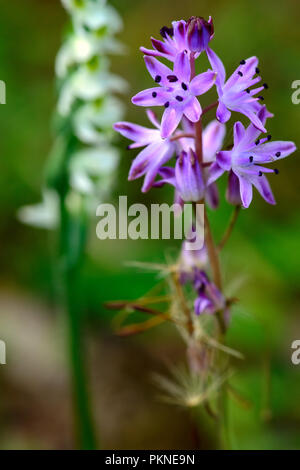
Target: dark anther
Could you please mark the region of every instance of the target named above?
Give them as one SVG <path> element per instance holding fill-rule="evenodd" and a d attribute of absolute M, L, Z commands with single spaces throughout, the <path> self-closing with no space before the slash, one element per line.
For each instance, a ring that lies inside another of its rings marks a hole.
<path fill-rule="evenodd" d="M 262 176 L 263 174 L 260 170 L 258 174 L 260 176 Z"/>
<path fill-rule="evenodd" d="M 168 75 L 167 78 L 169 81 L 170 82 L 177 82 L 178 80 L 178 78 L 174 75 Z"/>
<path fill-rule="evenodd" d="M 276 154 L 276 157 L 279 157 L 281 154 L 281 152 L 277 151 L 279 152 L 276 152 L 275 156 Z"/>
<path fill-rule="evenodd" d="M 174 31 L 172 27 L 170 28 L 166 27 L 168 26 L 164 26 L 160 29 L 160 33 L 162 37 L 166 39 L 168 37 L 165 35 L 169 34 L 167 35 L 172 36 L 174 35 Z"/>
<path fill-rule="evenodd" d="M 169 102 L 167 101 L 164 105 L 165 108 L 168 108 L 169 106 Z"/>
<path fill-rule="evenodd" d="M 247 62 L 245 60 L 241 60 L 240 63 L 242 65 L 243 65 Z"/>
<path fill-rule="evenodd" d="M 267 139 L 269 142 L 272 138 L 272 137 L 269 133 L 269 135 L 267 135 Z"/>
<path fill-rule="evenodd" d="M 260 139 L 257 139 L 255 143 L 255 145 L 259 145 L 260 141 Z"/>
<path fill-rule="evenodd" d="M 161 76 L 157 75 L 155 78 L 155 82 L 158 83 L 161 81 Z"/>
<path fill-rule="evenodd" d="M 264 97 L 262 96 L 258 96 L 258 99 L 262 101 L 264 100 Z"/>
<path fill-rule="evenodd" d="M 238 71 L 239 76 L 241 76 L 242 78 L 243 75 L 244 74 L 240 71 Z"/>
<path fill-rule="evenodd" d="M 250 156 L 249 159 L 249 160 L 252 164 L 254 157 L 252 156 Z"/>
<path fill-rule="evenodd" d="M 184 101 L 183 100 L 183 97 L 179 96 L 176 96 L 176 100 L 180 102 Z"/>
<path fill-rule="evenodd" d="M 264 83 L 263 86 L 265 89 L 268 89 L 269 87 L 267 83 Z"/>
<path fill-rule="evenodd" d="M 250 93 L 250 89 L 248 88 L 247 87 L 246 91 L 249 95 Z"/>
<path fill-rule="evenodd" d="M 184 83 L 181 84 L 183 90 L 185 90 L 185 92 L 188 88 L 186 84 Z"/>
<path fill-rule="evenodd" d="M 157 93 L 155 92 L 154 93 L 153 91 L 152 96 L 154 99 L 157 95 Z"/>
<path fill-rule="evenodd" d="M 260 72 L 260 70 L 257 66 L 255 70 L 258 75 Z"/>
<path fill-rule="evenodd" d="M 274 169 L 274 172 L 276 175 L 279 174 L 279 170 L 278 169 Z"/>

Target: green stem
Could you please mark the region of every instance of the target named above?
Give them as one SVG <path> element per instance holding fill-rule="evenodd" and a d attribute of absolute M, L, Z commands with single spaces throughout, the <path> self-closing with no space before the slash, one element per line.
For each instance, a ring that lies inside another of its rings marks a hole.
<path fill-rule="evenodd" d="M 88 391 L 86 373 L 85 354 L 83 342 L 83 333 L 82 328 L 83 324 L 80 305 L 80 299 L 78 293 L 80 292 L 79 279 L 79 272 L 86 239 L 86 230 L 87 224 L 80 214 L 70 214 L 66 206 L 66 199 L 65 195 L 61 195 L 60 213 L 61 217 L 60 240 L 60 263 L 62 278 L 62 284 L 68 334 L 69 359 L 72 391 L 72 395 L 77 447 L 81 449 L 96 449 L 96 444 Z"/>

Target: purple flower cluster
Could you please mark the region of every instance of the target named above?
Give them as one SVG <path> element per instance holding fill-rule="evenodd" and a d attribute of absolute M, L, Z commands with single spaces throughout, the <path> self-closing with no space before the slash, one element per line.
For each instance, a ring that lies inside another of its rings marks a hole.
<path fill-rule="evenodd" d="M 160 106 L 164 108 L 160 122 L 153 111 L 147 110 L 147 115 L 155 129 L 151 129 L 127 122 L 119 122 L 114 125 L 115 130 L 134 142 L 128 148 L 145 147 L 134 160 L 129 173 L 129 181 L 144 176 L 143 193 L 154 187 L 159 187 L 165 184 L 174 185 L 176 200 L 189 201 L 197 201 L 205 199 L 211 207 L 216 208 L 219 200 L 216 181 L 224 172 L 228 172 L 227 200 L 233 204 L 248 207 L 252 201 L 253 185 L 269 204 L 276 203 L 265 173 L 278 173 L 277 169 L 263 166 L 289 155 L 296 150 L 294 142 L 271 141 L 271 136 L 260 137 L 260 133 L 266 133 L 266 120 L 272 115 L 262 103 L 263 97 L 260 93 L 269 87 L 266 83 L 260 84 L 261 80 L 257 57 L 241 60 L 239 66 L 227 80 L 224 66 L 221 60 L 209 46 L 214 34 L 214 26 L 211 18 L 207 21 L 200 17 L 193 17 L 186 21 L 182 20 L 173 22 L 171 27 L 162 27 L 161 32 L 162 40 L 151 38 L 153 49 L 141 48 L 147 69 L 154 81 L 154 86 L 138 93 L 131 99 L 135 105 L 147 107 Z M 196 128 L 202 120 L 203 111 L 198 98 L 214 86 L 216 87 L 217 101 L 210 108 L 216 107 L 216 119 L 209 123 L 203 133 L 200 155 L 199 146 L 195 144 L 197 133 Z M 241 122 L 234 123 L 234 143 L 222 151 L 225 132 L 225 123 L 230 119 L 232 112 L 242 114 L 251 121 L 246 130 Z M 206 53 L 211 68 L 199 74 L 195 74 L 195 61 L 202 52 Z M 167 66 L 157 59 L 168 59 L 172 63 L 172 67 Z M 175 163 L 172 167 L 164 165 L 175 156 Z"/>
<path fill-rule="evenodd" d="M 114 125 L 115 130 L 133 142 L 128 148 L 143 148 L 133 161 L 129 174 L 129 181 L 144 176 L 143 192 L 169 184 L 175 188 L 175 201 L 180 203 L 205 201 L 211 208 L 217 209 L 219 197 L 216 181 L 226 172 L 228 176 L 226 196 L 229 203 L 248 208 L 252 200 L 253 186 L 269 204 L 276 204 L 266 174 L 271 173 L 278 174 L 278 169 L 267 166 L 293 153 L 296 149 L 294 142 L 271 141 L 271 135 L 267 134 L 266 121 L 273 116 L 263 103 L 264 99 L 261 93 L 269 87 L 266 83 L 262 83 L 257 58 L 253 57 L 241 60 L 235 71 L 226 79 L 225 65 L 209 45 L 214 36 L 214 26 L 211 18 L 207 21 L 201 17 L 193 17 L 186 21 L 174 21 L 171 27 L 162 27 L 161 32 L 162 40 L 151 38 L 153 49 L 141 48 L 146 67 L 154 82 L 153 86 L 136 94 L 132 99 L 133 104 L 145 107 L 163 107 L 161 120 L 151 110 L 147 110 L 147 115 L 154 128 L 148 128 L 127 122 L 119 122 Z M 184 242 L 181 259 L 181 283 L 191 282 L 197 295 L 194 305 L 195 314 L 223 312 L 224 317 L 229 314 L 226 299 L 215 284 L 211 282 L 204 270 L 204 261 L 207 257 L 206 248 L 195 253 L 187 252 Z M 247 128 L 239 121 L 233 123 L 233 142 L 228 142 L 223 148 L 227 123 L 234 112 L 242 115 L 250 121 Z M 203 109 L 198 98 L 209 90 L 215 85 L 217 97 L 212 104 Z M 195 61 L 201 54 L 205 54 L 211 67 L 199 74 L 195 74 Z M 204 113 L 216 109 L 216 117 L 203 129 L 202 120 Z M 166 59 L 171 63 L 170 68 L 158 59 Z"/>

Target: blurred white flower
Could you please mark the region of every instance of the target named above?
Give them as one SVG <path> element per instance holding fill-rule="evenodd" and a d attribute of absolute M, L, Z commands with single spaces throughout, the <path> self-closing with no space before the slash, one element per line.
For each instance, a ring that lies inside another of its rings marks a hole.
<path fill-rule="evenodd" d="M 106 34 L 113 34 L 119 32 L 122 27 L 122 22 L 121 18 L 115 9 L 111 5 L 106 5 L 106 1 L 102 0 L 62 0 L 62 3 L 72 16 L 73 23 L 75 30 L 81 31 L 84 29 L 94 32 L 98 37 Z"/>
<path fill-rule="evenodd" d="M 107 142 L 107 140 L 111 140 L 114 135 L 113 124 L 122 118 L 124 109 L 122 102 L 116 98 L 108 96 L 108 97 L 91 102 L 81 107 L 74 115 L 74 128 L 76 136 L 83 142 L 89 144 L 98 144 Z"/>
<path fill-rule="evenodd" d="M 70 183 L 72 188 L 85 195 L 91 195 L 100 188 L 103 194 L 110 187 L 112 177 L 113 177 L 118 164 L 119 158 L 118 150 L 116 148 L 106 145 L 90 148 L 75 153 L 70 161 Z"/>
<path fill-rule="evenodd" d="M 126 82 L 118 76 L 109 73 L 105 70 L 106 66 L 106 62 L 102 57 L 99 66 L 95 69 L 89 65 L 91 64 L 81 66 L 78 70 L 71 75 L 64 84 L 61 90 L 58 103 L 58 110 L 61 115 L 65 116 L 69 113 L 76 98 L 82 99 L 84 101 L 90 101 L 102 97 L 111 92 L 125 92 L 127 88 Z"/>
<path fill-rule="evenodd" d="M 57 227 L 59 219 L 59 201 L 57 193 L 53 190 L 45 189 L 42 194 L 42 202 L 37 204 L 25 206 L 22 207 L 18 210 L 17 215 L 18 218 L 21 222 L 35 227 L 49 229 L 53 229 Z"/>

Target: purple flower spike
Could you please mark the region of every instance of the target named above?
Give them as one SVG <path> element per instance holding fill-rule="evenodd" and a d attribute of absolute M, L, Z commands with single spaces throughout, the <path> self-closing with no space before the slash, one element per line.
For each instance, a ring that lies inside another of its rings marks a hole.
<path fill-rule="evenodd" d="M 251 123 L 246 130 L 241 122 L 237 122 L 234 126 L 234 143 L 233 148 L 229 151 L 222 151 L 217 153 L 216 162 L 211 166 L 208 184 L 214 181 L 226 171 L 233 172 L 238 179 L 240 195 L 243 206 L 247 208 L 251 204 L 253 186 L 257 189 L 263 198 L 270 204 L 276 204 L 265 173 L 278 173 L 278 169 L 272 169 L 261 165 L 275 162 L 286 157 L 295 151 L 297 146 L 292 142 L 278 141 L 270 142 L 271 136 L 259 139 L 260 131 Z M 259 111 L 258 117 L 263 124 L 265 124 L 267 117 L 273 116 L 267 110 L 265 106 Z M 230 187 L 228 191 L 236 193 L 236 187 L 237 181 L 230 175 Z"/>
<path fill-rule="evenodd" d="M 160 126 L 153 112 L 148 110 L 147 114 L 149 119 L 157 129 L 150 129 L 134 124 L 127 122 L 119 122 L 114 125 L 114 129 L 121 134 L 135 143 L 129 145 L 129 148 L 145 147 L 134 160 L 131 166 L 128 179 L 133 180 L 145 175 L 144 183 L 142 189 L 143 192 L 148 191 L 151 187 L 159 170 L 173 155 L 176 147 L 174 142 L 172 142 L 168 139 L 162 139 L 161 135 Z"/>
<path fill-rule="evenodd" d="M 209 43 L 214 35 L 214 28 L 212 19 L 210 16 L 208 21 L 201 17 L 197 17 L 193 16 L 188 21 L 187 26 L 188 24 L 187 31 L 187 40 L 190 51 L 202 53 L 201 52 L 207 49 Z"/>
<path fill-rule="evenodd" d="M 145 62 L 148 70 L 155 81 L 161 87 L 150 88 L 139 93 L 132 98 L 133 103 L 140 106 L 159 106 L 164 105 L 166 108 L 163 115 L 161 126 L 161 132 L 162 138 L 167 138 L 175 131 L 184 114 L 191 122 L 197 122 L 201 115 L 202 110 L 199 102 L 196 97 L 208 91 L 214 84 L 216 77 L 216 73 L 210 70 L 196 76 L 190 81 L 191 71 L 189 58 L 187 52 L 182 52 L 176 56 L 173 71 L 153 57 L 144 56 Z"/>
<path fill-rule="evenodd" d="M 217 119 L 221 122 L 225 123 L 231 118 L 231 110 L 243 114 L 248 117 L 253 124 L 262 132 L 267 132 L 257 113 L 263 107 L 259 102 L 262 97 L 254 97 L 268 86 L 266 84 L 253 89 L 250 88 L 262 80 L 260 76 L 254 77 L 255 74 L 259 72 L 258 67 L 258 58 L 252 57 L 241 61 L 239 66 L 225 83 L 226 75 L 224 65 L 218 56 L 209 48 L 207 48 L 207 54 L 213 70 L 217 72 L 217 76 L 216 83 L 219 100 L 219 104 L 217 110 Z"/>
<path fill-rule="evenodd" d="M 204 314 L 213 314 L 217 312 L 226 308 L 226 299 L 216 286 L 209 279 L 206 273 L 198 269 L 195 269 L 194 278 L 194 286 L 198 294 L 194 304 L 195 312 L 197 315 Z"/>

